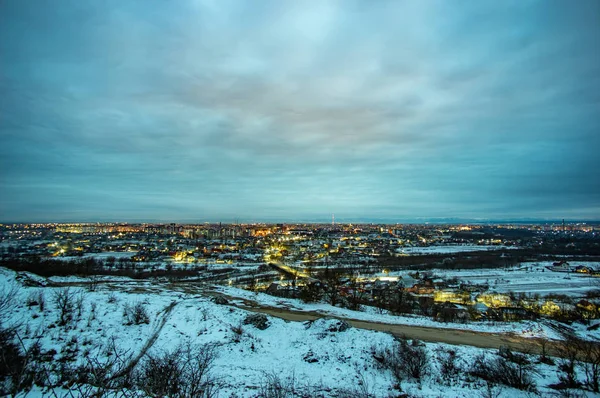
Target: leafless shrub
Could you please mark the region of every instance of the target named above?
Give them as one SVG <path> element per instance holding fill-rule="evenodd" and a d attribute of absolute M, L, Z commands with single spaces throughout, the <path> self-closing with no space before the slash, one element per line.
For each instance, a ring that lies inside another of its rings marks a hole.
<path fill-rule="evenodd" d="M 113 292 L 112 292 L 108 295 L 107 302 L 112 304 L 117 302 L 117 295 Z"/>
<path fill-rule="evenodd" d="M 502 391 L 500 387 L 495 383 L 488 380 L 486 380 L 485 384 L 485 388 L 482 392 L 482 397 L 485 398 L 498 398 L 500 395 Z"/>
<path fill-rule="evenodd" d="M 494 384 L 501 384 L 522 390 L 536 392 L 536 384 L 531 375 L 535 372 L 535 367 L 525 355 L 511 352 L 509 356 L 497 356 L 491 359 L 482 354 L 477 357 L 471 366 L 469 373 L 490 383 Z"/>
<path fill-rule="evenodd" d="M 579 361 L 579 344 L 577 339 L 571 337 L 564 340 L 561 344 L 557 346 L 558 355 L 561 358 L 558 363 L 559 375 L 559 385 L 553 386 L 560 389 L 571 388 L 576 388 L 581 387 L 577 377 L 577 365 Z"/>
<path fill-rule="evenodd" d="M 173 352 L 165 352 L 155 355 L 149 355 L 141 365 L 137 373 L 136 386 L 151 396 L 188 397 L 208 398 L 216 396 L 222 385 L 211 373 L 217 354 L 216 347 L 212 345 L 188 345 L 177 347 Z"/>
<path fill-rule="evenodd" d="M 127 302 L 124 307 L 123 315 L 126 321 L 126 324 L 130 325 L 134 324 L 136 325 L 149 323 L 149 316 L 145 306 L 142 302 L 137 302 L 133 304 Z"/>
<path fill-rule="evenodd" d="M 5 285 L 0 288 L 0 324 L 1 324 L 5 315 L 9 313 L 14 303 L 15 297 L 17 297 L 19 293 L 19 287 L 15 285 L 8 287 Z"/>
<path fill-rule="evenodd" d="M 130 351 L 123 351 L 118 348 L 113 337 L 105 347 L 103 351 L 106 356 L 85 357 L 85 363 L 77 365 L 71 365 L 63 362 L 57 370 L 56 380 L 54 385 L 65 385 L 69 386 L 69 390 L 75 393 L 73 396 L 90 397 L 99 397 L 107 395 L 125 397 L 129 395 L 127 390 L 132 384 L 131 372 L 127 370 L 131 359 Z"/>
<path fill-rule="evenodd" d="M 13 328 L 0 328 L 0 396 L 8 395 L 15 396 L 20 393 L 29 390 L 34 382 L 41 385 L 40 368 L 41 348 L 39 341 L 35 341 L 27 347 L 14 326 Z"/>
<path fill-rule="evenodd" d="M 0 395 L 7 395 L 18 390 L 18 376 L 24 368 L 26 363 L 26 358 L 16 340 L 16 331 L 12 328 L 2 328 L 0 331 Z"/>
<path fill-rule="evenodd" d="M 98 285 L 100 281 L 100 277 L 97 275 L 91 275 L 88 280 L 89 281 L 87 286 L 88 290 L 88 291 L 93 292 L 97 290 Z"/>
<path fill-rule="evenodd" d="M 577 359 L 584 372 L 585 378 L 583 385 L 586 388 L 594 392 L 600 392 L 600 342 L 596 341 L 577 339 L 571 338 L 568 343 L 574 348 L 565 350 L 570 351 L 577 351 L 578 353 Z M 567 359 L 565 368 L 570 370 L 571 368 L 569 359 Z"/>
<path fill-rule="evenodd" d="M 355 378 L 357 380 L 357 384 L 355 386 L 348 388 L 339 389 L 336 396 L 339 398 L 372 398 L 376 397 L 376 396 L 366 378 L 364 373 L 361 369 L 357 368 Z"/>
<path fill-rule="evenodd" d="M 428 372 L 430 367 L 428 354 L 425 347 L 421 345 L 415 340 L 410 345 L 406 339 L 400 339 L 399 342 L 379 353 L 377 355 L 381 360 L 383 366 L 389 369 L 399 385 L 405 378 L 410 378 L 415 380 L 420 383 L 422 379 Z"/>
<path fill-rule="evenodd" d="M 75 292 L 68 287 L 66 288 L 57 289 L 53 293 L 53 300 L 59 311 L 60 320 L 59 323 L 60 326 L 64 326 L 72 320 L 75 304 Z"/>
<path fill-rule="evenodd" d="M 84 292 L 80 292 L 80 293 L 75 295 L 75 304 L 74 306 L 77 311 L 77 316 L 79 319 L 82 315 L 84 307 L 85 297 Z"/>
<path fill-rule="evenodd" d="M 540 363 L 544 363 L 550 365 L 554 365 L 554 360 L 550 357 L 548 355 L 548 350 L 549 340 L 544 338 L 540 338 L 539 340 L 538 338 L 538 345 L 540 349 L 540 353 L 539 360 Z"/>
<path fill-rule="evenodd" d="M 237 343 L 240 342 L 242 336 L 244 332 L 243 326 L 240 322 L 238 325 L 231 325 L 230 329 L 233 335 L 232 337 L 233 341 Z"/>
<path fill-rule="evenodd" d="M 456 351 L 452 349 L 447 350 L 441 349 L 437 351 L 437 360 L 440 366 L 440 376 L 441 382 L 450 385 L 458 380 L 460 374 L 462 370 L 458 363 L 458 359 Z"/>
<path fill-rule="evenodd" d="M 43 290 L 39 289 L 37 293 L 37 298 L 39 309 L 42 313 L 44 311 L 45 307 L 45 296 Z"/>
<path fill-rule="evenodd" d="M 274 372 L 272 373 L 265 373 L 261 384 L 259 390 L 258 398 L 289 398 L 303 395 L 299 394 L 301 389 L 297 379 L 296 378 L 293 372 L 290 377 L 284 379 Z"/>

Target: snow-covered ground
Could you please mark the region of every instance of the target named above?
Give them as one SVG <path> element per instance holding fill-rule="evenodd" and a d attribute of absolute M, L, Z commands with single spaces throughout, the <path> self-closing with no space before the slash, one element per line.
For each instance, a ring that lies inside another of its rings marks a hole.
<path fill-rule="evenodd" d="M 65 256 L 49 257 L 49 258 L 58 260 L 67 261 L 74 261 L 79 260 L 83 258 L 93 258 L 97 260 L 105 260 L 111 257 L 113 257 L 117 260 L 124 258 L 128 259 L 136 255 L 137 251 L 130 251 L 118 252 L 110 251 L 112 252 L 91 253 L 87 253 L 81 256 Z"/>
<path fill-rule="evenodd" d="M 563 294 L 576 297 L 583 297 L 587 291 L 600 289 L 600 278 L 580 273 L 566 273 L 549 271 L 546 267 L 551 266 L 553 262 L 535 262 L 531 263 L 522 263 L 517 266 L 505 269 L 496 268 L 492 269 L 456 270 L 434 270 L 436 275 L 446 278 L 455 277 L 462 281 L 477 284 L 489 284 L 491 290 L 498 292 L 514 292 L 537 293 L 541 295 L 552 294 Z M 569 264 L 573 267 L 581 265 L 596 267 L 600 267 L 600 263 L 594 262 L 573 262 Z"/>
<path fill-rule="evenodd" d="M 417 255 L 434 254 L 449 254 L 463 252 L 470 252 L 481 251 L 498 250 L 517 249 L 518 247 L 514 246 L 492 245 L 441 245 L 439 246 L 415 247 L 406 247 L 398 249 L 397 252 L 403 254 Z"/>
<path fill-rule="evenodd" d="M 75 352 L 76 362 L 84 363 L 86 357 L 104 361 L 111 346 L 125 358 L 136 356 L 155 332 L 158 336 L 148 353 L 153 354 L 173 349 L 181 343 L 218 343 L 218 355 L 213 372 L 225 385 L 219 397 L 255 397 L 267 374 L 276 374 L 283 378 L 293 377 L 299 385 L 320 385 L 318 395 L 334 397 L 342 389 L 359 388 L 359 381 L 364 380 L 368 390 L 375 397 L 397 396 L 398 391 L 393 389 L 394 381 L 390 372 L 379 367 L 373 357 L 373 351 L 391 346 L 394 339 L 389 334 L 352 328 L 342 332 L 331 330 L 337 320 L 321 319 L 311 323 L 290 322 L 270 317 L 268 329 L 262 330 L 242 323 L 249 313 L 233 306 L 215 304 L 209 297 L 172 291 L 148 282 L 133 287 L 128 284 L 101 285 L 96 291 L 90 292 L 82 288 L 70 287 L 76 298 L 82 299 L 81 312 L 75 307 L 75 320 L 66 327 L 58 325 L 59 316 L 53 297 L 58 288 L 23 286 L 14 272 L 0 268 L 0 292 L 5 292 L 13 286 L 18 287 L 13 307 L 3 315 L 5 325 L 17 325 L 26 347 L 37 341 L 41 344 L 42 352 L 57 350 L 51 362 L 56 364 L 70 352 Z M 483 382 L 462 380 L 450 385 L 439 384 L 439 363 L 435 359 L 437 350 L 450 348 L 457 351 L 460 366 L 466 368 L 481 352 L 493 357 L 496 351 L 463 346 L 448 346 L 441 344 L 425 344 L 433 365 L 421 384 L 408 380 L 402 382 L 402 389 L 414 397 L 461 397 L 480 396 L 484 388 Z M 150 324 L 126 325 L 123 314 L 126 304 L 143 303 L 150 317 Z M 538 372 L 535 376 L 541 396 L 547 396 L 552 392 L 546 386 L 557 381 L 556 366 L 536 365 Z M 532 394 L 507 387 L 496 387 L 495 391 L 502 397 L 528 397 Z M 284 300 L 284 305 L 334 312 L 340 310 L 320 305 L 302 306 L 296 301 Z M 45 298 L 44 308 L 27 304 L 28 299 L 42 293 Z M 260 302 L 277 304 L 281 299 L 247 293 Z M 390 321 L 391 317 L 378 315 L 368 311 L 359 316 L 374 317 L 380 321 Z M 246 293 L 238 289 L 226 288 L 225 293 L 239 297 L 246 297 Z M 43 389 L 37 388 L 27 396 L 43 396 Z M 241 325 L 242 334 L 236 334 L 232 329 Z M 30 278 L 44 283 L 43 278 Z"/>

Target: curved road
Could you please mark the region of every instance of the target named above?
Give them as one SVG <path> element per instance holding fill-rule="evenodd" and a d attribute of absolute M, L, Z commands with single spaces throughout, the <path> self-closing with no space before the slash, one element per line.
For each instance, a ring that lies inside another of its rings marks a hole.
<path fill-rule="evenodd" d="M 535 338 L 526 338 L 510 333 L 491 333 L 466 330 L 439 328 L 409 325 L 391 324 L 327 315 L 316 312 L 309 312 L 262 305 L 253 301 L 230 296 L 217 292 L 211 291 L 206 293 L 212 296 L 221 296 L 231 301 L 229 305 L 245 310 L 264 314 L 290 321 L 309 321 L 325 317 L 339 319 L 348 322 L 351 326 L 362 329 L 391 333 L 396 336 L 436 343 L 444 343 L 456 345 L 466 345 L 484 348 L 499 348 L 504 345 L 514 351 L 534 354 L 541 354 L 540 341 L 543 339 Z M 551 341 L 546 345 L 548 355 L 557 355 L 555 342 Z"/>
<path fill-rule="evenodd" d="M 177 290 L 187 293 L 202 293 L 209 296 L 221 296 L 230 301 L 228 305 L 249 311 L 261 313 L 290 321 L 308 321 L 326 317 L 344 320 L 354 327 L 367 330 L 371 330 L 390 333 L 396 336 L 436 343 L 444 343 L 456 345 L 465 345 L 483 348 L 498 348 L 502 346 L 508 347 L 512 350 L 526 353 L 541 354 L 540 338 L 526 338 L 510 333 L 492 333 L 453 329 L 408 325 L 390 324 L 333 316 L 316 312 L 301 311 L 278 307 L 273 307 L 260 304 L 254 301 L 228 295 L 203 287 L 190 285 L 189 283 L 169 283 L 162 287 L 171 290 Z M 549 341 L 546 346 L 546 354 L 555 356 L 559 355 L 556 348 L 559 344 L 555 341 Z M 172 307 L 164 315 L 168 316 Z M 145 286 L 142 290 L 149 290 Z M 117 281 L 122 286 L 123 282 Z M 155 285 L 156 289 L 161 285 Z M 102 281 L 108 285 L 107 281 Z"/>

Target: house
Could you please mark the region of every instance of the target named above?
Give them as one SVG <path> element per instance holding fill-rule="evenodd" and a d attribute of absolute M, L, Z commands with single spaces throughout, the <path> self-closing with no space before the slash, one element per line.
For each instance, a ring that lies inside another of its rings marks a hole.
<path fill-rule="evenodd" d="M 481 302 L 477 302 L 474 306 L 474 309 L 479 313 L 483 314 L 487 313 L 487 312 L 489 308 L 487 305 Z"/>
<path fill-rule="evenodd" d="M 444 322 L 465 322 L 471 318 L 466 307 L 454 303 L 448 302 L 444 302 L 446 303 L 439 304 L 435 310 L 434 308 L 434 318 L 439 321 Z"/>
<path fill-rule="evenodd" d="M 593 268 L 586 266 L 581 265 L 576 267 L 575 268 L 575 272 L 581 273 L 592 274 L 593 272 Z"/>
<path fill-rule="evenodd" d="M 426 279 L 406 289 L 409 292 L 416 294 L 431 294 L 435 291 L 435 287 L 432 280 L 428 279 Z"/>
<path fill-rule="evenodd" d="M 417 284 L 417 280 L 414 278 L 408 275 L 404 275 L 399 278 L 398 282 L 401 283 L 404 288 L 411 288 Z"/>
<path fill-rule="evenodd" d="M 563 260 L 564 261 L 554 262 L 552 266 L 545 267 L 548 269 L 555 272 L 574 272 L 575 270 L 574 268 L 570 267 L 569 263 Z"/>
<path fill-rule="evenodd" d="M 290 298 L 294 298 L 298 297 L 298 289 L 294 286 L 288 285 L 284 286 L 277 282 L 273 282 L 266 288 L 266 293 L 274 296 Z"/>

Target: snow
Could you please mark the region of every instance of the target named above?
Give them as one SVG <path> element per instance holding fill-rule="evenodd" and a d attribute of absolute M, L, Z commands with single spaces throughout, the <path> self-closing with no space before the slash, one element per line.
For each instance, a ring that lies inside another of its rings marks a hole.
<path fill-rule="evenodd" d="M 270 326 L 265 330 L 259 330 L 250 325 L 242 325 L 242 336 L 237 336 L 231 328 L 240 325 L 250 312 L 228 305 L 217 305 L 200 289 L 187 293 L 170 290 L 159 284 L 148 281 L 126 281 L 103 284 L 94 292 L 75 286 L 69 288 L 79 297 L 83 297 L 82 311 L 71 327 L 58 326 L 58 313 L 52 298 L 58 287 L 27 287 L 21 285 L 15 272 L 0 268 L 0 292 L 15 286 L 19 287 L 14 306 L 9 313 L 3 314 L 5 325 L 17 325 L 26 347 L 39 340 L 43 351 L 56 349 L 55 361 L 64 356 L 66 347 L 78 347 L 75 360 L 82 364 L 87 356 L 91 358 L 106 358 L 106 349 L 113 344 L 121 354 L 127 357 L 137 354 L 156 331 L 158 337 L 150 349 L 150 354 L 172 349 L 185 342 L 218 344 L 218 358 L 215 365 L 214 374 L 226 383 L 220 397 L 255 397 L 266 374 L 277 374 L 283 378 L 294 377 L 298 384 L 322 385 L 320 392 L 323 396 L 335 396 L 337 389 L 356 387 L 363 378 L 374 397 L 398 396 L 390 372 L 379 368 L 373 358 L 373 350 L 391 346 L 394 339 L 390 334 L 353 328 L 340 332 L 328 331 L 336 319 L 319 319 L 313 322 L 290 322 L 269 316 Z M 424 325 L 424 318 L 395 317 L 377 314 L 371 309 L 358 313 L 321 304 L 306 305 L 296 300 L 288 300 L 247 292 L 233 288 L 221 288 L 228 295 L 255 300 L 263 304 L 285 306 L 310 311 L 319 311 L 326 315 L 335 315 L 389 322 L 393 321 Z M 409 380 L 402 382 L 403 390 L 415 396 L 430 397 L 453 397 L 478 396 L 483 382 L 462 382 L 447 386 L 438 383 L 439 365 L 434 360 L 433 367 L 421 385 Z M 465 367 L 481 352 L 493 356 L 495 351 L 470 347 L 428 343 L 426 347 L 430 357 L 434 358 L 438 349 L 454 349 Z M 128 325 L 124 323 L 123 311 L 125 303 L 143 303 L 150 317 L 150 324 Z M 555 367 L 540 365 L 540 374 L 536 376 L 542 395 L 551 393 L 545 386 L 557 381 Z M 524 332 L 525 325 L 518 324 L 514 328 L 507 325 L 486 325 L 485 330 Z M 503 386 L 498 391 L 501 397 L 525 397 L 529 394 Z M 38 305 L 27 306 L 27 298 L 43 293 L 46 302 L 42 311 Z M 43 396 L 42 388 L 36 388 L 28 395 L 34 397 Z M 70 278 L 71 283 L 83 282 L 85 278 Z M 544 330 L 535 330 L 534 335 L 544 334 Z M 38 282 L 49 282 L 37 276 Z M 318 361 L 307 362 L 309 356 Z M 451 326 L 435 323 L 436 327 Z"/>
<path fill-rule="evenodd" d="M 464 252 L 486 251 L 495 250 L 517 249 L 518 247 L 514 246 L 492 245 L 445 245 L 443 246 L 410 247 L 401 248 L 396 251 L 403 254 L 421 255 L 430 254 L 448 254 Z"/>
<path fill-rule="evenodd" d="M 48 257 L 54 259 L 65 261 L 73 261 L 80 260 L 86 258 L 93 258 L 97 260 L 105 260 L 113 256 L 116 260 L 123 258 L 130 258 L 136 255 L 137 251 L 114 252 L 110 251 L 112 252 L 87 253 L 81 256 L 66 256 Z"/>
<path fill-rule="evenodd" d="M 522 263 L 514 267 L 508 268 L 479 269 L 465 270 L 434 270 L 436 275 L 446 278 L 451 278 L 455 277 L 462 281 L 477 284 L 489 284 L 491 290 L 502 293 L 513 292 L 538 293 L 542 295 L 551 294 L 563 294 L 576 297 L 582 297 L 588 291 L 600 288 L 600 278 L 581 273 L 567 273 L 550 271 L 546 267 L 551 266 L 553 262 L 535 262 L 531 263 Z M 579 265 L 598 267 L 600 263 L 592 262 L 573 262 L 569 264 L 574 268 Z"/>

